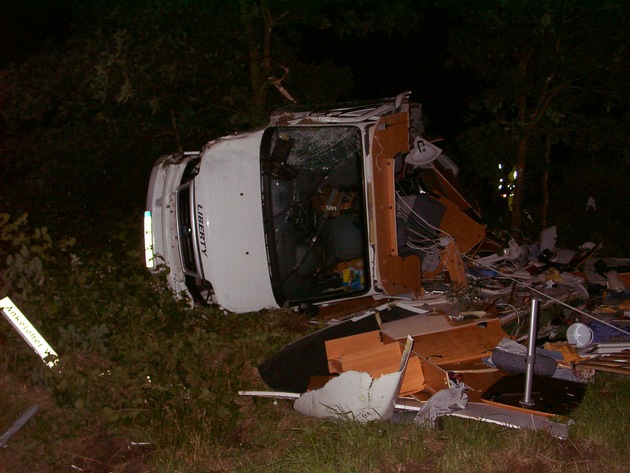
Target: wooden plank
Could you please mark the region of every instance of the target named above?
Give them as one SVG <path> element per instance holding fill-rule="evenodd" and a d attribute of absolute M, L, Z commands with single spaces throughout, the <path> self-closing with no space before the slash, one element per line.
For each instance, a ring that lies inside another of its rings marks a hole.
<path fill-rule="evenodd" d="M 380 331 L 376 330 L 359 334 L 332 340 L 326 341 L 325 346 L 329 367 L 331 373 L 342 371 L 337 371 L 341 358 L 353 353 L 362 352 L 381 347 L 382 341 Z"/>
<path fill-rule="evenodd" d="M 422 276 L 421 263 L 417 254 L 402 258 L 398 253 L 398 249 L 396 233 L 396 202 L 394 170 L 396 155 L 409 152 L 408 125 L 409 118 L 407 111 L 395 114 L 381 117 L 374 128 L 371 146 L 373 157 L 373 190 L 372 195 L 375 218 L 376 242 L 377 276 L 380 285 L 388 295 L 396 295 L 412 293 L 418 296 L 423 292 L 421 282 Z"/>
<path fill-rule="evenodd" d="M 364 350 L 348 352 L 340 356 L 338 360 L 342 368 L 341 372 L 352 371 L 360 371 L 367 372 L 372 378 L 377 378 L 383 375 L 398 371 L 402 354 L 402 347 L 400 343 L 392 343 L 388 344 L 381 344 Z M 410 393 L 423 390 L 425 386 L 425 381 L 420 359 L 416 356 L 412 354 L 408 362 L 401 387 L 400 395 L 406 395 Z"/>
<path fill-rule="evenodd" d="M 446 331 L 418 336 L 414 336 L 414 351 L 426 359 L 439 366 L 452 363 L 474 361 L 490 355 L 492 351 L 499 343 L 503 337 L 509 337 L 501 325 L 501 321 L 497 319 L 490 319 L 482 322 L 460 326 Z"/>
<path fill-rule="evenodd" d="M 449 385 L 448 373 L 434 364 L 417 354 L 414 354 L 421 360 L 421 364 L 425 382 L 424 380 L 425 389 L 431 393 L 434 394 L 443 389 L 447 389 Z"/>
<path fill-rule="evenodd" d="M 505 372 L 498 370 L 490 372 L 472 372 L 474 367 L 478 367 L 486 366 L 479 362 L 478 362 L 474 364 L 465 363 L 449 365 L 448 367 L 442 367 L 447 371 L 452 371 L 456 372 L 469 370 L 469 372 L 465 372 L 460 374 L 463 383 L 470 387 L 470 390 L 467 392 L 470 402 L 482 402 L 481 396 L 492 386 L 508 374 Z"/>
<path fill-rule="evenodd" d="M 286 346 L 258 366 L 258 370 L 265 383 L 271 388 L 279 391 L 296 392 L 303 392 L 307 390 L 312 376 L 328 376 L 330 372 L 326 353 L 325 342 L 357 334 L 380 329 L 380 321 L 385 322 L 406 317 L 413 314 L 407 311 L 400 310 L 396 307 L 391 307 L 378 313 L 363 314 L 362 317 L 349 319 L 326 327 L 310 334 Z"/>
<path fill-rule="evenodd" d="M 413 337 L 425 334 L 440 332 L 451 329 L 454 325 L 449 320 L 445 314 L 429 315 L 424 313 L 404 319 L 390 322 L 383 324 L 382 334 L 394 340 L 401 340 L 410 335 Z"/>
<path fill-rule="evenodd" d="M 463 259 L 459 251 L 460 251 L 456 242 L 451 242 L 447 245 L 444 257 L 446 258 L 446 266 L 452 283 L 465 287 L 468 283 Z"/>
<path fill-rule="evenodd" d="M 441 195 L 437 197 L 438 202 L 446 207 L 446 210 L 439 226 L 440 230 L 454 238 L 456 244 L 460 253 L 465 254 L 471 250 L 482 241 L 485 236 L 485 228 L 473 219 L 461 211 L 457 205 Z M 423 277 L 427 279 L 433 278 L 439 274 L 447 264 L 448 254 L 444 253 L 441 258 L 441 262 L 436 270 L 424 272 Z M 458 271 L 457 265 L 453 268 Z"/>
<path fill-rule="evenodd" d="M 371 296 L 368 296 L 360 298 L 354 299 L 349 299 L 318 305 L 317 308 L 318 312 L 315 318 L 318 320 L 328 320 L 345 316 L 365 311 L 369 309 L 383 304 L 383 300 L 378 300 Z"/>
<path fill-rule="evenodd" d="M 358 371 L 365 371 L 369 373 L 374 377 L 397 371 L 401 356 L 401 351 L 398 343 L 393 343 L 385 345 L 379 343 L 371 347 L 353 351 L 349 351 L 339 356 L 337 359 L 340 363 L 343 371 L 355 370 Z"/>
<path fill-rule="evenodd" d="M 331 373 L 339 373 L 352 370 L 368 372 L 374 378 L 397 371 L 404 347 L 401 342 L 382 343 L 379 330 L 327 342 L 326 347 Z M 413 350 L 403 380 L 401 388 L 401 395 L 406 395 L 427 389 L 431 394 L 448 387 L 448 376 L 445 371 L 423 358 Z"/>
<path fill-rule="evenodd" d="M 630 364 L 626 361 L 621 362 L 596 360 L 594 361 L 586 361 L 576 364 L 576 369 L 578 370 L 591 369 L 625 375 L 630 375 Z"/>
<path fill-rule="evenodd" d="M 400 390 L 400 396 L 406 396 L 412 393 L 424 390 L 426 387 L 426 380 L 424 374 L 422 361 L 415 355 L 413 354 L 409 357 L 408 364 L 403 379 Z"/>
<path fill-rule="evenodd" d="M 482 241 L 485 235 L 485 227 L 461 211 L 458 206 L 443 196 L 439 196 L 438 201 L 448 208 L 440 224 L 440 229 L 454 238 L 461 253 L 467 253 Z"/>

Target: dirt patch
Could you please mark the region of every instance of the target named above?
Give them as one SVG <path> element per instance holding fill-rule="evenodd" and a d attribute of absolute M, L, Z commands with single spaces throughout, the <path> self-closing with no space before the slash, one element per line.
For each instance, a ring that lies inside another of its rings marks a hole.
<path fill-rule="evenodd" d="M 72 468 L 77 471 L 93 473 L 149 473 L 153 470 L 145 462 L 151 450 L 150 446 L 135 444 L 125 439 L 102 435 L 84 439 L 81 443 L 80 450 L 74 457 L 72 461 Z"/>

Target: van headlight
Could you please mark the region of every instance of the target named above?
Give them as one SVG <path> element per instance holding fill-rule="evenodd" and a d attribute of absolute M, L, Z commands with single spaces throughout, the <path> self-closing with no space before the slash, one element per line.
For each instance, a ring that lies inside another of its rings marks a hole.
<path fill-rule="evenodd" d="M 155 267 L 155 262 L 153 248 L 152 223 L 152 216 L 151 211 L 144 211 L 144 229 L 145 263 L 147 268 L 151 269 Z"/>

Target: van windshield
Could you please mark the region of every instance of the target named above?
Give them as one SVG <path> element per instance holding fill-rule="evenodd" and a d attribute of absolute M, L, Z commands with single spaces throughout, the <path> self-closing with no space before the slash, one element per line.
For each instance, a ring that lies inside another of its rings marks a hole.
<path fill-rule="evenodd" d="M 301 126 L 297 127 L 273 127 L 266 130 L 261 145 L 261 165 L 263 189 L 263 204 L 268 260 L 274 295 L 280 306 L 287 303 L 313 302 L 354 295 L 367 291 L 369 283 L 367 259 L 367 229 L 365 211 L 361 130 L 353 126 Z"/>

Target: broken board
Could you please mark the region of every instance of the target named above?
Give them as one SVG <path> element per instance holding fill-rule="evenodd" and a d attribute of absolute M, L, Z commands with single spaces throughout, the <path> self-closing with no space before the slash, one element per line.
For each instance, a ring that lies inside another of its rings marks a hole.
<path fill-rule="evenodd" d="M 360 371 L 369 373 L 374 378 L 396 370 L 404 346 L 396 341 L 383 344 L 379 330 L 365 333 L 333 340 L 325 343 L 330 373 L 341 373 L 349 371 Z M 412 351 L 399 393 L 403 396 L 426 390 L 433 393 L 448 387 L 448 377 L 447 373 Z"/>
<path fill-rule="evenodd" d="M 403 340 L 407 335 L 415 336 L 423 334 L 439 332 L 453 328 L 453 324 L 449 322 L 448 318 L 442 314 L 420 314 L 406 319 L 384 323 L 382 332 L 387 336 L 394 340 Z"/>
<path fill-rule="evenodd" d="M 282 391 L 295 392 L 304 392 L 308 389 L 312 376 L 329 376 L 328 360 L 326 355 L 325 342 L 331 340 L 375 330 L 380 328 L 375 312 L 370 311 L 362 316 L 358 316 L 338 324 L 326 327 L 288 345 L 259 365 L 258 370 L 263 380 L 270 388 Z M 385 322 L 405 318 L 416 314 L 409 311 L 395 307 L 391 307 L 378 313 L 381 321 Z"/>
<path fill-rule="evenodd" d="M 501 326 L 501 321 L 497 319 L 491 319 L 468 324 L 438 332 L 414 336 L 414 351 L 438 366 L 461 362 L 477 361 L 490 355 L 492 350 L 498 345 L 501 339 L 508 336 Z"/>
<path fill-rule="evenodd" d="M 303 414 L 321 418 L 336 417 L 348 417 L 363 422 L 374 420 L 388 420 L 394 415 L 395 405 L 410 359 L 413 341 L 409 336 L 398 360 L 397 370 L 391 373 L 387 373 L 377 378 L 372 378 L 367 372 L 348 371 L 331 380 L 321 389 L 305 393 L 294 402 L 294 409 Z"/>

